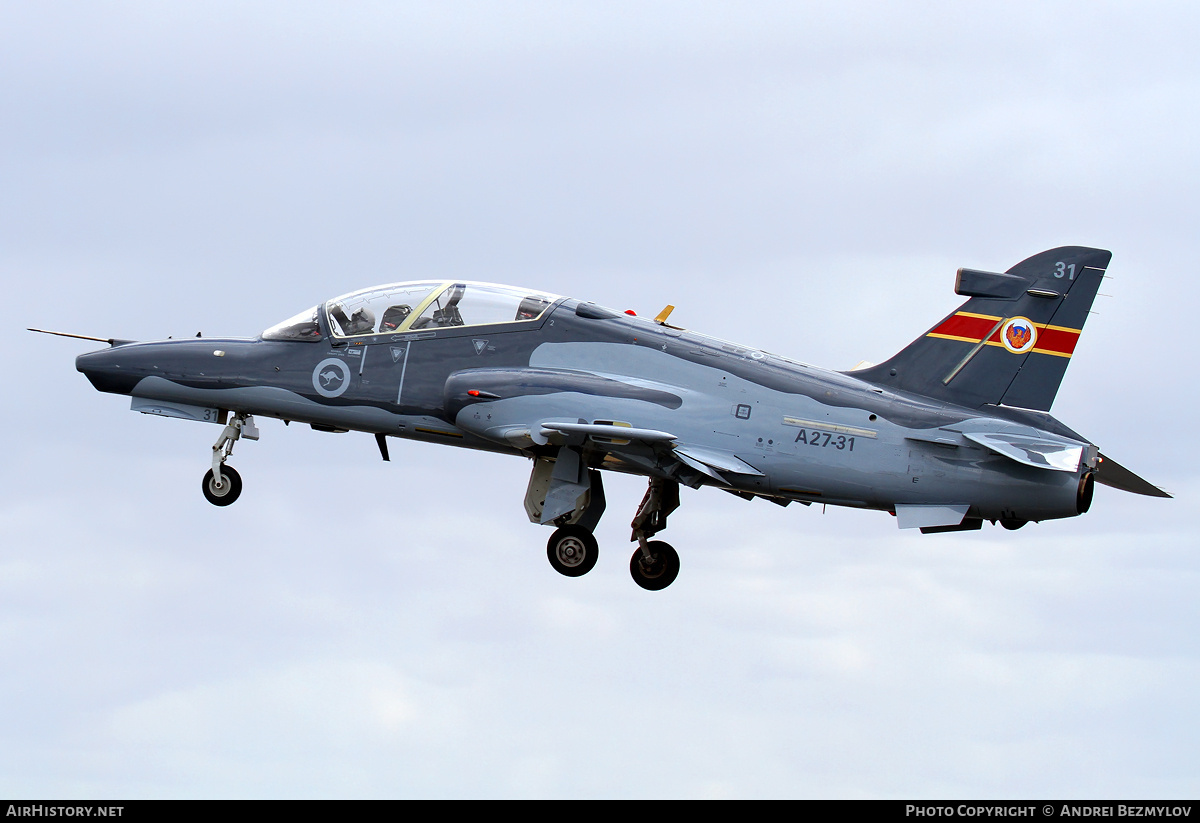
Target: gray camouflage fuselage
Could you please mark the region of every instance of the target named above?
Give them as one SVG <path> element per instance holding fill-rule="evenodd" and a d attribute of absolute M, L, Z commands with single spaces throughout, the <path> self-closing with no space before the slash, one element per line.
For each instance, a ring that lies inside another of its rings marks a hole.
<path fill-rule="evenodd" d="M 345 339 L 332 335 L 325 312 L 320 312 L 321 338 L 310 342 L 206 338 L 123 344 L 78 356 L 77 366 L 99 390 L 134 396 L 135 410 L 220 410 L 211 422 L 223 422 L 227 412 L 268 416 L 334 430 L 353 430 L 534 457 L 552 457 L 562 448 L 575 448 L 587 466 L 671 479 L 693 487 L 710 485 L 785 502 L 818 502 L 904 513 L 911 507 L 957 506 L 957 519 L 1031 521 L 1073 516 L 1087 509 L 1091 488 L 1084 480 L 1096 464 L 1096 449 L 1045 413 L 994 406 L 989 414 L 859 379 L 855 374 L 822 370 L 764 352 L 568 299 L 559 301 L 536 322 L 449 327 Z M 964 436 L 993 432 L 1084 446 L 1083 457 L 1073 472 L 1023 465 Z M 617 425 L 672 434 L 670 443 L 545 429 L 545 424 Z M 930 525 L 919 518 L 905 525 Z"/>

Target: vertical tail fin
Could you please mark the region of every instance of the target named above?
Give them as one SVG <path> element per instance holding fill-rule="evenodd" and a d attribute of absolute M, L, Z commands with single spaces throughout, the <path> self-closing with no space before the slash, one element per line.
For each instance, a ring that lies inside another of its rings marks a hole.
<path fill-rule="evenodd" d="M 905 390 L 973 408 L 991 403 L 1049 411 L 1112 254 L 1108 251 L 1083 247 L 1061 247 L 1032 256 L 1002 274 L 959 269 L 955 291 L 971 299 L 885 363 L 855 372 L 854 376 L 889 388 Z"/>

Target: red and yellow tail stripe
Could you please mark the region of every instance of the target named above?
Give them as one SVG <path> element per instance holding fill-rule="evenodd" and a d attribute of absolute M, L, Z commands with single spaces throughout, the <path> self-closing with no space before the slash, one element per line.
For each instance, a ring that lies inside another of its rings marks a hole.
<path fill-rule="evenodd" d="M 954 340 L 977 344 L 988 334 L 987 345 L 1006 348 L 1000 337 L 1000 325 L 1006 318 L 967 312 L 958 312 L 945 320 L 929 333 L 928 337 Z M 1082 330 L 1044 324 L 1035 324 L 1038 331 L 1036 343 L 1031 352 L 1070 358 Z"/>

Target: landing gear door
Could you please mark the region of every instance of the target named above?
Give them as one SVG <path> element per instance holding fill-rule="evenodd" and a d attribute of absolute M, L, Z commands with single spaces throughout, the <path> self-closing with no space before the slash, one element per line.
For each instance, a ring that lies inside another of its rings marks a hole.
<path fill-rule="evenodd" d="M 531 522 L 541 524 L 580 524 L 593 529 L 604 512 L 605 504 L 602 482 L 599 471 L 586 469 L 578 451 L 568 448 L 560 448 L 556 459 L 536 458 L 525 497 L 525 508 Z"/>

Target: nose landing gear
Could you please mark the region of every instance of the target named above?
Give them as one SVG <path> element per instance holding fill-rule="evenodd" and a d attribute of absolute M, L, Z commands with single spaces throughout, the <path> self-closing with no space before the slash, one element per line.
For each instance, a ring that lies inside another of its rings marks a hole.
<path fill-rule="evenodd" d="M 220 470 L 220 480 L 216 480 L 217 476 L 211 468 L 205 473 L 202 484 L 202 490 L 205 497 L 210 503 L 216 506 L 227 506 L 233 503 L 240 495 L 242 488 L 242 483 L 239 473 L 230 466 L 222 466 Z"/>
<path fill-rule="evenodd" d="M 222 507 L 230 505 L 238 499 L 242 490 L 242 481 L 237 471 L 224 464 L 231 454 L 236 441 L 242 437 L 251 440 L 259 440 L 259 431 L 254 423 L 252 415 L 234 414 L 212 448 L 212 467 L 206 473 L 202 482 L 202 490 L 205 497 L 211 504 Z"/>

